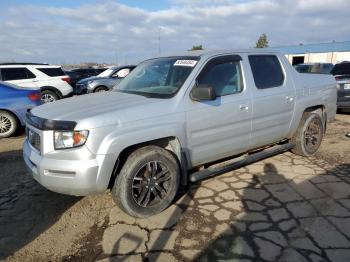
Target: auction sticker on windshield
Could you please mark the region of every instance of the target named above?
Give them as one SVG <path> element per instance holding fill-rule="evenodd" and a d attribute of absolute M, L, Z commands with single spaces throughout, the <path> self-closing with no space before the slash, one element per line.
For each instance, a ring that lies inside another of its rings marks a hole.
<path fill-rule="evenodd" d="M 174 66 L 185 66 L 194 67 L 196 65 L 197 61 L 195 60 L 177 60 L 174 64 Z"/>

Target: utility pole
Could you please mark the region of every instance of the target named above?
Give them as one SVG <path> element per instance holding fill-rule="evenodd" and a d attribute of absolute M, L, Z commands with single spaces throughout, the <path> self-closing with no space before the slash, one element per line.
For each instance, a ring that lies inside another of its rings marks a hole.
<path fill-rule="evenodd" d="M 124 65 L 127 65 L 128 63 L 127 54 L 125 54 L 124 57 Z"/>
<path fill-rule="evenodd" d="M 162 54 L 161 53 L 161 47 L 160 43 L 161 39 L 161 34 L 160 36 L 161 32 L 161 27 L 159 27 L 158 34 L 158 55 Z"/>

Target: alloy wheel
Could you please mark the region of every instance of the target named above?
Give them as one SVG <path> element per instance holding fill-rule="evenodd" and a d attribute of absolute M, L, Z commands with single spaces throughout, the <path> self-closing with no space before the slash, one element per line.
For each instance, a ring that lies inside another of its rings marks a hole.
<path fill-rule="evenodd" d="M 157 161 L 153 161 L 147 163 L 139 169 L 139 170 L 133 178 L 132 185 L 132 192 L 134 201 L 140 206 L 144 207 L 153 206 L 161 202 L 168 194 L 172 179 L 169 169 L 162 163 Z"/>
<path fill-rule="evenodd" d="M 41 96 L 41 100 L 45 103 L 50 103 L 55 101 L 56 100 L 54 96 L 50 94 L 44 94 Z"/>
<path fill-rule="evenodd" d="M 7 117 L 2 115 L 0 115 L 0 134 L 5 134 L 9 132 L 11 130 L 12 124 L 11 120 Z"/>

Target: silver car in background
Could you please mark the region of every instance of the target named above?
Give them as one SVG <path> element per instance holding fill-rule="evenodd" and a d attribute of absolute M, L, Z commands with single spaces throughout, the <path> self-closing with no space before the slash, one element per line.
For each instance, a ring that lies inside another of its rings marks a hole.
<path fill-rule="evenodd" d="M 128 65 L 126 66 L 112 67 L 104 71 L 100 74 L 96 76 L 87 78 L 81 80 L 76 84 L 74 92 L 76 95 L 80 95 L 90 93 L 112 90 L 115 85 L 116 85 L 136 67 L 133 65 Z"/>

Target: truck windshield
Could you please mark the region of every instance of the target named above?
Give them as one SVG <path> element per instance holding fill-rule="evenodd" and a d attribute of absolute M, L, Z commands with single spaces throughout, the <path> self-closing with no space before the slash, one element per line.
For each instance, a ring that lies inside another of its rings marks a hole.
<path fill-rule="evenodd" d="M 119 84 L 115 89 L 115 91 L 143 95 L 147 97 L 168 98 L 175 95 L 181 87 L 199 60 L 199 57 L 168 57 L 166 58 L 159 58 L 145 61 L 139 65 L 122 81 Z"/>

